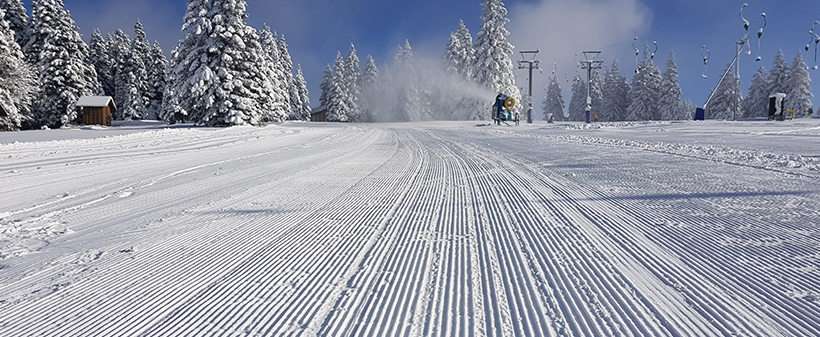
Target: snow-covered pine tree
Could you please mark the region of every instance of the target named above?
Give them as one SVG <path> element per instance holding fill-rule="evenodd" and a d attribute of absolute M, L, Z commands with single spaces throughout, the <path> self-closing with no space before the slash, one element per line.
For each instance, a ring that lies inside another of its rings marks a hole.
<path fill-rule="evenodd" d="M 311 108 L 308 87 L 302 70 L 301 65 L 297 65 L 297 70 L 296 75 L 294 78 L 294 84 L 297 89 L 300 111 L 298 111 L 298 119 L 305 121 L 310 120 Z"/>
<path fill-rule="evenodd" d="M 605 82 L 603 94 L 603 103 L 602 110 L 607 117 L 619 121 L 626 119 L 626 110 L 629 104 L 629 93 L 630 89 L 627 78 L 621 75 L 620 68 L 616 59 L 605 74 Z"/>
<path fill-rule="evenodd" d="M 149 100 L 146 105 L 147 109 L 147 118 L 154 119 L 161 119 L 162 111 L 162 105 L 167 79 L 166 72 L 168 68 L 168 61 L 158 41 L 155 41 L 150 53 L 147 66 L 148 67 L 147 82 L 147 96 Z"/>
<path fill-rule="evenodd" d="M 458 74 L 466 78 L 471 78 L 471 68 L 473 64 L 474 56 L 473 43 L 472 36 L 461 19 L 457 30 L 451 33 L 443 58 L 446 70 L 451 73 Z"/>
<path fill-rule="evenodd" d="M 788 93 L 788 87 L 787 89 L 789 74 L 789 68 L 782 50 L 779 50 L 774 60 L 772 69 L 770 69 L 768 77 L 768 83 L 767 96 L 777 93 Z"/>
<path fill-rule="evenodd" d="M 28 33 L 28 17 L 26 9 L 21 0 L 0 0 L 0 9 L 4 10 L 5 13 L 4 17 L 7 23 L 14 34 L 14 40 L 22 48 L 27 41 Z"/>
<path fill-rule="evenodd" d="M 675 60 L 675 55 L 674 51 L 670 51 L 668 60 L 666 66 L 666 70 L 662 76 L 662 82 L 659 94 L 659 109 L 662 120 L 683 120 L 688 119 L 683 110 L 683 103 L 681 99 L 682 92 L 678 80 L 678 72 Z"/>
<path fill-rule="evenodd" d="M 544 120 L 549 120 L 550 116 L 555 121 L 564 121 L 564 100 L 562 96 L 562 92 L 559 81 L 554 73 L 553 73 L 548 86 L 545 99 L 543 105 Z"/>
<path fill-rule="evenodd" d="M 407 39 L 404 46 L 399 46 L 394 57 L 394 67 L 391 72 L 392 80 L 398 92 L 390 97 L 398 97 L 397 105 L 395 109 L 397 120 L 402 121 L 421 121 L 423 115 L 420 88 L 420 83 L 418 73 L 413 62 L 413 51 Z"/>
<path fill-rule="evenodd" d="M 579 73 L 573 78 L 572 91 L 572 98 L 571 96 L 568 112 L 568 120 L 573 121 L 585 121 L 586 100 L 588 87 L 586 82 Z"/>
<path fill-rule="evenodd" d="M 258 125 L 264 121 L 262 111 L 272 104 L 270 100 L 272 87 L 264 67 L 258 66 L 264 62 L 262 57 L 263 53 L 256 30 L 246 24 L 246 2 L 242 0 L 214 0 L 210 1 L 193 0 L 189 2 L 189 12 L 192 8 L 200 14 L 186 13 L 186 22 L 182 29 L 188 32 L 178 48 L 180 54 L 185 54 L 181 62 L 175 62 L 176 68 L 186 63 L 190 64 L 181 76 L 175 75 L 174 80 L 182 85 L 175 88 L 173 92 L 186 93 L 180 100 L 181 110 L 188 111 L 190 119 L 197 123 L 208 126 Z M 189 17 L 195 24 L 189 24 Z"/>
<path fill-rule="evenodd" d="M 327 116 L 327 120 L 330 121 L 346 122 L 350 121 L 350 110 L 348 104 L 349 100 L 348 96 L 348 90 L 344 85 L 346 82 L 346 67 L 341 52 L 337 52 L 337 56 L 334 64 L 328 97 Z"/>
<path fill-rule="evenodd" d="M 151 62 L 151 46 L 148 40 L 142 24 L 138 19 L 134 27 L 135 37 L 131 44 L 131 56 L 133 61 L 132 70 L 137 82 L 138 93 L 142 98 L 145 112 L 143 118 L 147 117 L 148 112 L 147 108 L 151 100 L 149 96 L 148 69 Z"/>
<path fill-rule="evenodd" d="M 333 88 L 333 71 L 331 66 L 327 65 L 323 73 L 323 80 L 320 85 L 321 94 L 320 95 L 320 107 L 327 108 L 330 104 L 330 98 L 334 93 L 332 92 Z"/>
<path fill-rule="evenodd" d="M 625 120 L 632 121 L 657 119 L 661 118 L 658 112 L 658 101 L 660 88 L 662 81 L 660 72 L 649 55 L 648 46 L 644 50 L 643 60 L 639 65 L 638 71 L 633 77 L 629 98 L 630 103 L 627 108 Z"/>
<path fill-rule="evenodd" d="M 362 111 L 362 121 L 373 121 L 373 107 L 378 96 L 376 93 L 377 91 L 376 85 L 379 79 L 379 71 L 372 56 L 369 54 L 365 62 L 365 66 L 359 79 L 360 95 L 359 100 Z"/>
<path fill-rule="evenodd" d="M 345 73 L 344 80 L 344 84 L 346 91 L 347 105 L 349 109 L 349 120 L 354 122 L 361 121 L 362 117 L 359 104 L 359 99 L 361 94 L 360 81 L 361 74 L 360 61 L 356 53 L 355 46 L 351 43 L 348 54 L 344 60 L 344 68 Z"/>
<path fill-rule="evenodd" d="M 753 76 L 747 97 L 743 103 L 743 117 L 766 117 L 768 113 L 769 95 L 769 85 L 767 72 L 762 65 Z"/>
<path fill-rule="evenodd" d="M 116 120 L 141 120 L 145 115 L 145 101 L 140 92 L 140 82 L 138 74 L 144 67 L 141 60 L 137 60 L 133 51 L 131 38 L 119 28 L 114 34 L 114 42 L 110 51 L 115 57 L 114 74 L 114 99 L 115 103 L 118 108 L 112 117 Z"/>
<path fill-rule="evenodd" d="M 808 70 L 808 66 L 805 62 L 799 50 L 790 68 L 790 74 L 787 85 L 787 96 L 785 108 L 794 111 L 795 116 L 800 116 L 807 117 L 813 113 L 812 99 L 813 95 L 811 89 L 811 79 Z"/>
<path fill-rule="evenodd" d="M 208 32 L 213 28 L 208 18 L 209 6 L 209 0 L 189 0 L 182 28 L 185 36 L 172 51 L 168 72 L 168 83 L 163 98 L 163 114 L 162 119 L 172 124 L 191 120 L 192 114 L 197 111 L 204 110 L 205 106 L 212 103 L 211 99 L 207 101 L 199 99 L 204 96 L 204 90 L 213 84 L 214 78 L 212 70 L 208 68 L 206 55 L 207 51 L 206 39 Z"/>
<path fill-rule="evenodd" d="M 31 105 L 33 96 L 36 89 L 36 83 L 34 75 L 26 61 L 20 47 L 15 40 L 15 34 L 4 18 L 4 12 L 0 7 L 0 85 L 0 103 L 7 112 L 7 116 L 0 116 L 0 131 L 19 130 L 25 122 L 26 126 L 31 118 Z"/>
<path fill-rule="evenodd" d="M 104 93 L 110 96 L 114 96 L 114 62 L 110 56 L 110 43 L 104 38 L 99 29 L 94 29 L 89 45 L 89 54 L 87 62 L 94 66 L 96 71 Z"/>
<path fill-rule="evenodd" d="M 695 115 L 696 108 L 690 99 L 687 99 L 683 101 L 683 119 L 681 120 L 692 120 L 694 117 L 694 113 Z"/>
<path fill-rule="evenodd" d="M 732 120 L 738 117 L 742 116 L 741 105 L 742 107 L 742 93 L 740 89 L 740 82 L 735 72 L 729 71 L 724 79 L 717 88 L 714 96 L 708 107 L 707 113 L 712 119 L 725 120 Z M 732 67 L 731 62 L 726 68 Z"/>
<path fill-rule="evenodd" d="M 280 49 L 280 54 L 281 58 L 280 63 L 282 67 L 282 83 L 286 94 L 289 113 L 289 119 L 298 119 L 299 112 L 294 112 L 302 109 L 296 105 L 298 105 L 298 95 L 295 83 L 294 84 L 293 67 L 293 63 L 289 52 L 287 43 L 284 35 L 283 34 L 279 40 L 278 45 Z"/>
<path fill-rule="evenodd" d="M 24 51 L 30 64 L 32 64 L 39 80 L 40 90 L 32 106 L 34 126 L 60 127 L 67 124 L 78 122 L 78 114 L 74 105 L 81 96 L 90 95 L 102 91 L 94 67 L 86 62 L 88 54 L 88 46 L 82 39 L 68 11 L 64 9 L 63 0 L 33 0 L 32 5 L 32 14 L 29 23 L 29 40 L 26 44 Z"/>
<path fill-rule="evenodd" d="M 284 67 L 282 61 L 281 50 L 279 46 L 280 42 L 271 30 L 269 26 L 265 25 L 259 34 L 260 44 L 264 52 L 261 56 L 264 60 L 263 64 L 272 89 L 271 92 L 271 105 L 264 113 L 263 119 L 265 122 L 277 120 L 278 116 L 288 116 L 288 110 L 291 109 L 288 89 L 289 87 L 286 83 L 288 77 L 285 73 Z"/>
<path fill-rule="evenodd" d="M 120 115 L 122 119 L 127 121 L 132 120 L 139 120 L 144 116 L 145 110 L 145 106 L 142 95 L 140 95 L 139 88 L 139 81 L 134 73 L 135 72 L 127 71 L 117 78 L 123 83 L 118 83 L 118 93 L 122 101 L 122 105 L 118 105 L 117 111 L 121 111 Z"/>
<path fill-rule="evenodd" d="M 514 97 L 517 101 L 521 101 L 521 94 L 515 83 L 514 68 L 511 56 L 514 51 L 514 46 L 506 40 L 509 33 L 505 27 L 508 22 L 507 13 L 504 3 L 500 0 L 484 0 L 483 22 L 477 35 L 475 46 L 475 55 L 472 68 L 472 76 L 474 81 L 496 92 L 505 94 Z M 519 104 L 516 109 L 521 109 Z"/>
<path fill-rule="evenodd" d="M 227 126 L 248 124 L 259 125 L 263 119 L 262 112 L 272 105 L 271 96 L 273 88 L 263 67 L 258 67 L 265 60 L 261 57 L 263 53 L 256 30 L 244 23 L 247 17 L 245 0 L 212 0 L 210 17 L 213 27 L 208 40 L 208 51 L 209 67 L 215 73 L 217 85 L 208 89 L 214 99 L 214 104 L 206 108 L 202 119 L 198 120 L 202 124 L 212 126 Z M 271 121 L 281 121 L 287 116 L 271 116 Z"/>
<path fill-rule="evenodd" d="M 595 70 L 592 72 L 592 76 L 590 84 L 591 110 L 593 116 L 596 115 L 600 118 L 606 118 L 602 109 L 603 103 L 603 92 L 604 80 L 603 76 L 599 70 Z"/>

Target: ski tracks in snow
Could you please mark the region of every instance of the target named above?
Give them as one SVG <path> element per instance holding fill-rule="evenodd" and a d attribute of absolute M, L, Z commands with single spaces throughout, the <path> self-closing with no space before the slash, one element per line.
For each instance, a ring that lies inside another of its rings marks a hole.
<path fill-rule="evenodd" d="M 184 336 L 205 335 L 293 336 L 602 336 L 819 335 L 816 270 L 806 268 L 819 260 L 816 238 L 804 227 L 773 217 L 769 223 L 703 194 L 732 198 L 731 185 L 702 187 L 714 190 L 686 190 L 685 181 L 669 179 L 647 151 L 618 143 L 563 139 L 584 144 L 587 157 L 573 157 L 536 134 L 523 136 L 540 140 L 536 148 L 513 132 L 385 126 L 289 127 L 228 131 L 224 137 L 192 138 L 178 157 L 142 153 L 175 146 L 170 138 L 151 144 L 101 148 L 145 170 L 151 167 L 165 174 L 138 174 L 132 179 L 105 179 L 96 185 L 80 177 L 67 195 L 1 209 L 5 226 L 48 219 L 65 225 L 71 232 L 57 235 L 47 247 L 33 248 L 35 253 L 8 258 L 48 264 L 43 269 L 16 265 L 1 269 L 0 335 Z M 41 154 L 33 150 L 13 162 L 22 176 L 32 180 L 59 174 L 59 165 L 85 165 L 83 156 Z M 620 156 L 644 156 L 657 178 L 614 167 Z M 136 172 L 87 148 L 101 172 Z M 657 190 L 659 198 L 630 197 L 613 191 L 634 191 L 643 189 Z M 581 173 L 588 159 L 602 165 L 590 174 Z M 678 202 L 678 193 L 703 200 L 703 204 Z M 601 147 L 611 149 L 609 156 L 593 157 Z M 776 237 L 764 231 L 788 227 Z M 763 200 L 778 199 L 779 194 L 763 194 Z M 731 165 L 732 170 L 749 170 L 748 166 Z M 796 196 L 805 205 L 807 197 L 797 192 Z M 786 259 L 783 254 L 807 260 Z"/>

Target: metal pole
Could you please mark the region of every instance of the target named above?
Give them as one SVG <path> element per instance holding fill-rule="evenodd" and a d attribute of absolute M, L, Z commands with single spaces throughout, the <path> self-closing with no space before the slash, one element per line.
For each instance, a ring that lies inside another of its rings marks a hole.
<path fill-rule="evenodd" d="M 530 63 L 529 66 L 529 94 L 528 92 L 530 99 L 530 107 L 532 104 L 532 90 L 533 84 L 532 86 L 533 76 L 533 63 Z"/>

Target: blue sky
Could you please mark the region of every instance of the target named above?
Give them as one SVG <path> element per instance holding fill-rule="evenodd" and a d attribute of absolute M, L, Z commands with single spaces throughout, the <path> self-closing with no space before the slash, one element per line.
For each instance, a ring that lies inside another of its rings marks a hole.
<path fill-rule="evenodd" d="M 565 92 L 565 101 L 569 101 L 567 77 L 571 78 L 576 73 L 575 54 L 589 49 L 602 50 L 602 57 L 609 65 L 614 58 L 619 61 L 623 74 L 631 79 L 635 66 L 632 38 L 637 37 L 639 48 L 657 41 L 659 46 L 655 62 L 663 72 L 670 49 L 675 51 L 684 99 L 691 99 L 695 105 L 703 105 L 726 65 L 734 58 L 736 41 L 745 34 L 738 12 L 744 1 L 703 0 L 508 0 L 510 40 L 518 50 L 542 49 L 538 57 L 543 63 L 543 73 L 534 75 L 534 96 L 541 102 L 548 77 L 556 67 Z M 440 57 L 451 32 L 456 29 L 459 20 L 463 20 L 475 38 L 481 21 L 482 0 L 418 0 L 401 2 L 378 0 L 248 0 L 248 24 L 260 29 L 264 23 L 286 36 L 294 62 L 302 65 L 307 79 L 313 105 L 317 105 L 322 72 L 327 64 L 334 61 L 337 50 L 345 54 L 353 42 L 362 61 L 370 53 L 381 69 L 391 62 L 394 49 L 407 38 L 418 56 Z M 741 57 L 741 80 L 745 96 L 752 75 L 761 65 L 769 69 L 778 50 L 783 50 L 790 65 L 798 50 L 802 51 L 809 66 L 814 66 L 814 43 L 808 53 L 803 49 L 810 39 L 808 32 L 815 21 L 820 21 L 820 0 L 758 0 L 749 2 L 743 14 L 751 22 L 751 54 Z M 133 25 L 138 17 L 144 25 L 149 39 L 159 40 L 166 53 L 183 37 L 180 30 L 187 1 L 180 0 L 64 0 L 85 39 L 89 40 L 92 30 L 98 27 L 104 34 L 121 28 L 133 36 Z M 711 51 L 706 80 L 700 51 L 703 44 Z M 758 49 L 756 32 L 763 25 L 762 12 L 766 13 L 769 21 Z M 526 86 L 526 72 L 518 71 L 519 86 Z M 813 88 L 814 96 L 820 96 L 820 82 L 815 82 Z M 815 81 L 820 80 L 820 71 L 810 71 Z M 820 105 L 820 98 L 814 97 L 815 109 Z M 754 61 L 759 53 L 762 61 Z"/>

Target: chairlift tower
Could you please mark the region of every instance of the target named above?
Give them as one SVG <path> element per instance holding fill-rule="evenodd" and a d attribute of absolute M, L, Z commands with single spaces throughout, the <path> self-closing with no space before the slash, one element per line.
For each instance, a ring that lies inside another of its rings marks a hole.
<path fill-rule="evenodd" d="M 539 47 L 536 51 L 519 51 L 523 59 L 518 61 L 519 69 L 529 69 L 529 75 L 528 79 L 529 83 L 528 94 L 529 107 L 528 112 L 528 123 L 532 123 L 532 91 L 533 73 L 533 69 L 540 69 L 540 60 L 535 59 L 536 55 L 541 51 Z M 527 59 L 527 55 L 531 55 L 530 59 Z"/>
<path fill-rule="evenodd" d="M 591 102 L 592 104 L 591 95 L 591 73 L 593 69 L 602 69 L 604 60 L 597 58 L 601 55 L 601 51 L 584 51 L 584 60 L 580 61 L 581 69 L 586 69 L 588 74 L 587 79 L 587 104 L 585 109 L 586 119 L 586 123 L 591 123 Z"/>

